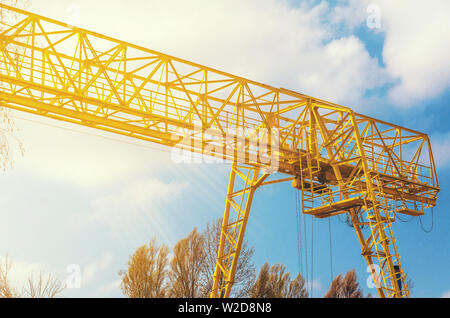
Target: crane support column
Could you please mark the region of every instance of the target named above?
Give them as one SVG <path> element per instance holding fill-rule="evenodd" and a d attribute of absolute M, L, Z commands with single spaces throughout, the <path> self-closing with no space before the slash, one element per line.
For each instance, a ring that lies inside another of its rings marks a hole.
<path fill-rule="evenodd" d="M 303 212 L 319 218 L 323 218 L 347 212 L 360 242 L 362 254 L 367 262 L 376 288 L 380 297 L 409 297 L 409 292 L 405 275 L 402 268 L 391 224 L 395 219 L 396 204 L 403 204 L 404 194 L 395 194 L 393 188 L 400 189 L 398 181 L 385 180 L 380 170 L 387 170 L 386 161 L 380 156 L 374 158 L 370 151 L 375 139 L 382 152 L 387 153 L 389 168 L 396 169 L 397 174 L 401 176 L 411 172 L 404 168 L 405 164 L 396 158 L 392 145 L 387 144 L 391 139 L 381 134 L 378 126 L 369 120 L 357 119 L 354 112 L 348 108 L 336 106 L 330 107 L 308 103 L 309 114 L 308 125 L 304 125 L 304 135 L 308 141 L 321 140 L 311 145 L 305 154 L 300 153 L 300 164 L 299 175 L 293 186 L 302 190 L 302 204 Z M 369 157 L 365 154 L 369 150 Z M 419 206 L 417 200 L 414 205 Z M 411 198 L 419 200 L 416 196 Z"/>
<path fill-rule="evenodd" d="M 361 162 L 364 173 L 363 174 L 366 184 L 366 192 L 367 198 L 364 202 L 363 208 L 366 213 L 365 217 L 369 226 L 370 232 L 369 240 L 359 243 L 367 249 L 362 252 L 371 258 L 376 257 L 378 260 L 380 273 L 376 273 L 372 267 L 371 271 L 380 297 L 388 296 L 398 298 L 405 297 L 409 297 L 409 290 L 406 282 L 406 278 L 402 268 L 391 224 L 391 220 L 393 220 L 393 206 L 389 206 L 383 192 L 382 183 L 377 173 L 371 174 L 369 168 L 363 144 L 356 120 L 355 116 L 352 111 L 351 116 L 358 151 L 361 157 Z M 403 290 L 399 289 L 398 276 L 403 283 Z M 373 247 L 373 252 L 368 248 L 369 244 Z M 382 282 L 378 283 L 381 277 Z"/>
<path fill-rule="evenodd" d="M 263 173 L 260 177 L 260 168 L 243 165 L 233 162 L 231 169 L 221 233 L 220 242 L 215 270 L 213 280 L 213 288 L 211 294 L 211 298 L 225 298 L 229 297 L 234 278 L 238 260 L 249 215 L 254 194 L 256 190 L 269 175 Z"/>

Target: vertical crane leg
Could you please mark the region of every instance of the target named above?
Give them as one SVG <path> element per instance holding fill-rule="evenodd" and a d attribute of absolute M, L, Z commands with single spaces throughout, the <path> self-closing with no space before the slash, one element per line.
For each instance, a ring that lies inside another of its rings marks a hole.
<path fill-rule="evenodd" d="M 256 190 L 267 177 L 267 173 L 260 176 L 260 168 L 240 165 L 235 162 L 232 164 L 226 200 L 225 208 L 215 270 L 213 280 L 213 286 L 210 298 L 225 298 L 229 297 L 234 280 L 235 273 L 250 210 L 254 194 Z"/>
<path fill-rule="evenodd" d="M 366 199 L 363 208 L 365 220 L 370 229 L 370 233 L 367 239 L 363 241 L 359 235 L 363 255 L 371 266 L 373 258 L 377 259 L 380 267 L 380 274 L 376 274 L 372 268 L 372 275 L 374 280 L 381 280 L 377 288 L 380 297 L 393 297 L 398 298 L 405 297 L 409 297 L 409 291 L 406 282 L 406 278 L 401 265 L 396 243 L 391 224 L 392 215 L 393 213 L 392 208 L 388 205 L 379 180 L 376 173 L 374 178 L 370 173 L 366 158 L 365 152 L 356 120 L 352 112 L 351 117 L 354 129 L 354 135 L 359 154 L 361 157 L 361 162 L 364 178 L 366 185 Z"/>
<path fill-rule="evenodd" d="M 384 209 L 379 202 L 373 206 L 363 206 L 359 213 L 352 214 L 352 222 L 359 240 L 361 247 L 362 254 L 367 262 L 380 298 L 389 297 L 401 298 L 402 297 L 409 297 L 409 290 L 407 285 L 406 278 L 401 265 L 400 258 L 397 248 L 391 225 L 392 213 L 389 209 Z M 379 268 L 374 267 L 374 260 L 379 264 Z M 366 238 L 363 232 L 367 232 Z M 365 226 L 368 230 L 364 231 Z"/>
<path fill-rule="evenodd" d="M 346 142 L 352 141 L 357 152 L 353 155 L 360 165 L 361 173 L 355 175 L 355 180 L 344 180 L 341 173 L 338 163 L 331 164 L 338 183 L 339 191 L 344 199 L 349 199 L 349 190 L 356 191 L 347 185 L 362 182 L 366 186 L 360 189 L 360 197 L 364 199 L 364 204 L 358 209 L 350 207 L 349 212 L 360 244 L 362 253 L 369 266 L 378 293 L 381 298 L 388 297 L 408 297 L 409 293 L 392 229 L 391 222 L 393 211 L 393 207 L 388 204 L 386 195 L 383 190 L 382 183 L 375 172 L 370 170 L 365 154 L 365 150 L 354 113 L 350 111 L 342 117 L 341 128 L 348 118 L 350 128 L 346 141 L 341 141 L 341 147 L 334 146 L 328 141 L 339 139 L 335 134 L 339 134 L 338 129 L 334 129 L 334 133 L 329 131 L 316 106 L 310 105 L 310 123 L 311 139 L 319 130 L 325 145 L 324 149 L 331 161 L 335 158 L 350 159 L 342 149 Z M 379 269 L 374 268 L 374 261 L 378 261 Z M 368 228 L 368 236 L 363 231 L 364 227 Z"/>

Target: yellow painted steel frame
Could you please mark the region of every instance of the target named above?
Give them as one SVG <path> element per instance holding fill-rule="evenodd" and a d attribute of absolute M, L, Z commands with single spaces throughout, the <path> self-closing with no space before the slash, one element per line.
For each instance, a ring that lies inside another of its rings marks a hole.
<path fill-rule="evenodd" d="M 165 145 L 180 148 L 233 162 L 225 207 L 225 213 L 211 297 L 229 297 L 254 193 L 259 186 L 292 180 L 294 186 L 302 191 L 302 211 L 320 218 L 348 212 L 360 243 L 362 254 L 369 265 L 378 264 L 380 269 L 373 267 L 372 274 L 380 297 L 408 297 L 409 293 L 391 225 L 397 213 L 421 216 L 427 208 L 435 206 L 439 187 L 429 137 L 425 134 L 356 113 L 349 108 L 285 89 L 276 88 L 76 27 L 22 10 L 0 4 L 1 16 L 14 14 L 15 22 L 0 21 L 0 105 L 9 108 Z M 284 177 L 269 181 L 274 170 Z"/>

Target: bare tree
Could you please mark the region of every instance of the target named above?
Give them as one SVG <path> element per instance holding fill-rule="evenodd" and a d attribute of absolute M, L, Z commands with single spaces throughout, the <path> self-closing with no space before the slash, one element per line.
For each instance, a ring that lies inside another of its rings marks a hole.
<path fill-rule="evenodd" d="M 281 264 L 274 264 L 269 271 L 269 286 L 272 293 L 273 298 L 285 298 L 285 293 L 288 288 L 290 284 L 290 274 L 285 271 L 285 266 Z"/>
<path fill-rule="evenodd" d="M 11 261 L 7 258 L 9 257 L 7 255 L 4 262 L 0 259 L 0 298 L 14 298 L 18 296 L 18 295 L 14 288 L 12 288 L 8 279 L 8 275 L 12 265 Z"/>
<path fill-rule="evenodd" d="M 59 294 L 65 289 L 65 285 L 61 281 L 55 277 L 49 274 L 46 275 L 42 273 L 40 273 L 37 279 L 33 279 L 32 274 L 28 279 L 28 288 L 24 291 L 25 297 L 36 298 L 55 298 Z"/>
<path fill-rule="evenodd" d="M 301 274 L 298 274 L 294 280 L 291 280 L 290 273 L 286 271 L 285 265 L 280 264 L 276 264 L 270 267 L 269 263 L 267 262 L 262 265 L 257 279 L 250 291 L 250 297 L 255 298 L 308 298 L 308 293 L 305 286 L 305 281 Z"/>
<path fill-rule="evenodd" d="M 415 287 L 415 283 L 414 282 L 411 278 L 409 274 L 410 273 L 406 273 L 405 277 L 406 279 L 407 286 L 410 294 L 412 294 Z"/>
<path fill-rule="evenodd" d="M 204 245 L 204 239 L 201 234 L 199 234 L 196 228 L 185 238 L 180 240 L 174 247 L 174 254 L 170 266 L 170 270 L 169 274 L 171 286 L 170 287 L 170 296 L 177 298 L 196 298 L 200 297 L 200 276 L 201 272 L 204 267 L 205 258 Z"/>
<path fill-rule="evenodd" d="M 340 298 L 340 287 L 342 283 L 342 276 L 340 273 L 338 276 L 334 278 L 331 284 L 329 289 L 325 295 L 324 298 Z"/>
<path fill-rule="evenodd" d="M 363 293 L 357 281 L 357 277 L 355 269 L 350 271 L 349 270 L 343 278 L 341 273 L 333 280 L 331 285 L 328 291 L 324 297 L 327 298 L 363 298 Z"/>
<path fill-rule="evenodd" d="M 213 276 L 215 269 L 222 226 L 222 219 L 220 218 L 214 222 L 208 223 L 205 229 L 202 233 L 204 245 L 204 257 L 205 259 L 204 266 L 201 271 L 200 296 L 205 298 L 209 296 L 212 290 L 213 280 Z M 240 255 L 235 273 L 233 288 L 232 288 L 230 296 L 233 297 L 248 297 L 250 288 L 252 287 L 255 277 L 255 269 L 252 260 L 254 249 L 248 247 L 247 242 L 244 241 L 242 245 Z M 227 240 L 225 244 L 230 244 Z"/>
<path fill-rule="evenodd" d="M 285 298 L 308 298 L 308 294 L 306 286 L 306 282 L 304 278 L 301 274 L 298 274 L 296 278 L 290 282 L 288 290 L 285 291 Z"/>
<path fill-rule="evenodd" d="M 262 265 L 262 266 L 259 272 L 258 277 L 256 281 L 252 287 L 250 291 L 250 297 L 253 298 L 270 298 L 272 297 L 272 293 L 271 291 L 269 282 L 270 278 L 269 271 L 270 267 L 268 262 L 267 262 Z"/>
<path fill-rule="evenodd" d="M 161 298 L 166 296 L 167 290 L 167 280 L 168 270 L 167 272 L 169 248 L 165 245 L 160 246 L 155 238 L 153 238 L 148 245 L 144 245 L 138 248 L 135 253 L 131 257 L 128 263 L 128 270 L 119 273 L 122 277 L 121 288 L 124 294 L 132 298 Z"/>
<path fill-rule="evenodd" d="M 23 143 L 16 137 L 17 133 L 17 127 L 11 117 L 10 110 L 5 106 L 4 101 L 0 101 L 0 169 L 5 170 L 13 166 L 16 155 L 16 149 L 20 156 L 23 156 Z M 0 32 L 7 26 L 13 25 L 20 21 L 17 13 L 1 8 L 0 11 Z M 5 4 L 24 9 L 29 7 L 29 0 L 0 0 L 0 3 Z M 19 53 L 19 46 L 8 45 L 8 49 L 10 52 Z M 4 82 L 0 82 L 0 90 L 6 89 L 8 86 Z"/>
<path fill-rule="evenodd" d="M 168 260 L 169 249 L 165 246 L 159 246 L 154 238 L 148 246 L 144 245 L 137 249 L 128 262 L 128 270 L 119 272 L 122 277 L 121 288 L 124 294 L 130 297 L 161 297 L 192 298 L 204 298 L 209 297 L 212 289 L 213 278 L 220 239 L 222 219 L 208 224 L 202 234 L 195 229 L 186 237 L 178 241 L 174 247 L 172 259 Z M 244 241 L 236 271 L 231 297 L 248 297 L 250 288 L 254 285 L 255 271 L 252 260 L 253 248 L 248 248 Z"/>
<path fill-rule="evenodd" d="M 28 285 L 22 288 L 22 292 L 19 292 L 11 286 L 8 276 L 13 264 L 9 259 L 7 255 L 4 261 L 0 259 L 0 298 L 54 298 L 62 292 L 66 287 L 59 279 L 52 275 L 40 273 L 38 278 L 34 279 L 32 273 L 28 279 Z"/>

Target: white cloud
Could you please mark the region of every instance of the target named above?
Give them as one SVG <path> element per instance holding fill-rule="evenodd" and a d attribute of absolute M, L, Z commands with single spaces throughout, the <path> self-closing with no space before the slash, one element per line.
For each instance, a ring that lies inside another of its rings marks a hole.
<path fill-rule="evenodd" d="M 447 165 L 450 161 L 450 132 L 445 134 L 435 134 L 430 137 L 432 148 L 434 160 L 437 168 L 441 168 Z"/>
<path fill-rule="evenodd" d="M 176 182 L 166 183 L 154 178 L 150 178 L 145 180 L 139 180 L 126 184 L 115 193 L 101 197 L 93 201 L 92 206 L 93 213 L 89 220 L 94 221 L 103 221 L 110 225 L 124 224 L 134 222 L 140 217 L 142 213 L 148 214 L 149 212 L 154 217 L 156 212 L 160 212 L 161 204 L 165 202 L 169 199 L 173 199 L 178 195 L 187 187 L 187 183 L 180 183 Z"/>
<path fill-rule="evenodd" d="M 97 293 L 99 297 L 115 297 L 119 295 L 120 293 L 120 289 L 121 279 L 119 279 L 114 281 L 107 283 L 103 285 L 98 288 Z"/>
<path fill-rule="evenodd" d="M 103 254 L 100 258 L 95 261 L 84 266 L 82 273 L 82 285 L 88 284 L 94 280 L 95 280 L 98 274 L 103 272 L 104 271 L 109 268 L 112 263 L 113 259 L 113 257 L 112 253 L 108 252 Z"/>
<path fill-rule="evenodd" d="M 148 171 L 154 168 L 163 166 L 165 156 L 169 157 L 164 152 L 151 149 L 154 145 L 137 141 L 130 138 L 104 133 L 96 130 L 27 115 L 14 111 L 11 116 L 14 120 L 18 129 L 18 137 L 24 145 L 24 154 L 23 158 L 16 157 L 15 168 L 33 172 L 42 177 L 56 181 L 63 181 L 86 187 L 99 186 L 119 182 L 123 178 L 143 170 Z"/>
<path fill-rule="evenodd" d="M 371 13 L 370 9 L 367 5 L 371 4 L 364 0 L 348 0 L 344 1 L 340 1 L 333 9 L 328 12 L 328 19 L 333 26 L 338 29 L 343 28 L 339 31 L 344 32 L 351 32 L 357 27 L 366 22 Z"/>
<path fill-rule="evenodd" d="M 313 278 L 312 284 L 312 288 L 314 292 L 318 292 L 322 291 L 324 287 L 323 286 L 322 282 L 321 282 L 320 278 L 315 278 L 314 280 Z M 316 295 L 315 297 L 317 297 Z"/>
<path fill-rule="evenodd" d="M 9 273 L 9 280 L 14 287 L 19 288 L 19 291 L 28 284 L 28 279 L 31 277 L 37 277 L 40 273 L 47 274 L 47 270 L 45 265 L 36 263 L 28 263 L 19 261 L 15 261 L 10 259 L 8 260 L 11 261 L 12 265 L 11 269 Z"/>
<path fill-rule="evenodd" d="M 450 85 L 450 60 L 447 55 L 450 50 L 450 19 L 447 18 L 450 11 L 450 2 L 446 0 L 434 0 L 426 2 L 418 0 L 398 0 L 394 3 L 390 0 L 349 0 L 343 5 L 338 6 L 334 13 L 334 21 L 342 22 L 351 28 L 361 25 L 371 14 L 367 11 L 368 5 L 377 5 L 380 10 L 381 29 L 373 29 L 373 32 L 384 32 L 385 38 L 383 49 L 383 60 L 386 66 L 387 73 L 398 81 L 389 92 L 389 98 L 394 104 L 405 107 L 420 104 L 424 99 L 436 97 L 443 93 Z"/>
<path fill-rule="evenodd" d="M 323 99 L 327 99 L 333 101 L 342 101 L 352 104 L 348 106 L 357 107 L 363 96 L 366 91 L 382 85 L 386 83 L 389 77 L 384 70 L 379 67 L 377 59 L 370 57 L 361 40 L 354 36 L 350 36 L 334 40 L 316 51 L 311 53 L 308 57 L 308 64 L 303 67 L 301 75 L 297 76 L 299 85 L 312 95 Z"/>
<path fill-rule="evenodd" d="M 450 290 L 445 292 L 444 292 L 441 297 L 442 298 L 450 298 Z"/>
<path fill-rule="evenodd" d="M 8 272 L 8 281 L 11 287 L 20 295 L 26 295 L 29 290 L 29 281 L 30 279 L 34 282 L 39 279 L 39 275 L 43 275 L 43 279 L 51 277 L 61 280 L 61 283 L 64 283 L 63 277 L 54 272 L 50 270 L 48 265 L 43 264 L 39 263 L 30 263 L 22 261 L 17 261 L 8 256 L 8 262 L 11 267 Z M 0 262 L 4 265 L 7 257 L 0 257 Z"/>
<path fill-rule="evenodd" d="M 435 0 L 427 2 L 406 0 L 398 1 L 393 6 L 391 1 L 379 0 L 386 29 L 386 37 L 383 55 L 387 68 L 392 75 L 400 78 L 402 82 L 390 92 L 390 96 L 396 103 L 404 105 L 413 104 L 420 100 L 437 96 L 450 86 L 450 60 L 448 56 L 450 49 L 450 21 L 448 17 L 450 10 L 450 2 L 446 0 Z"/>

